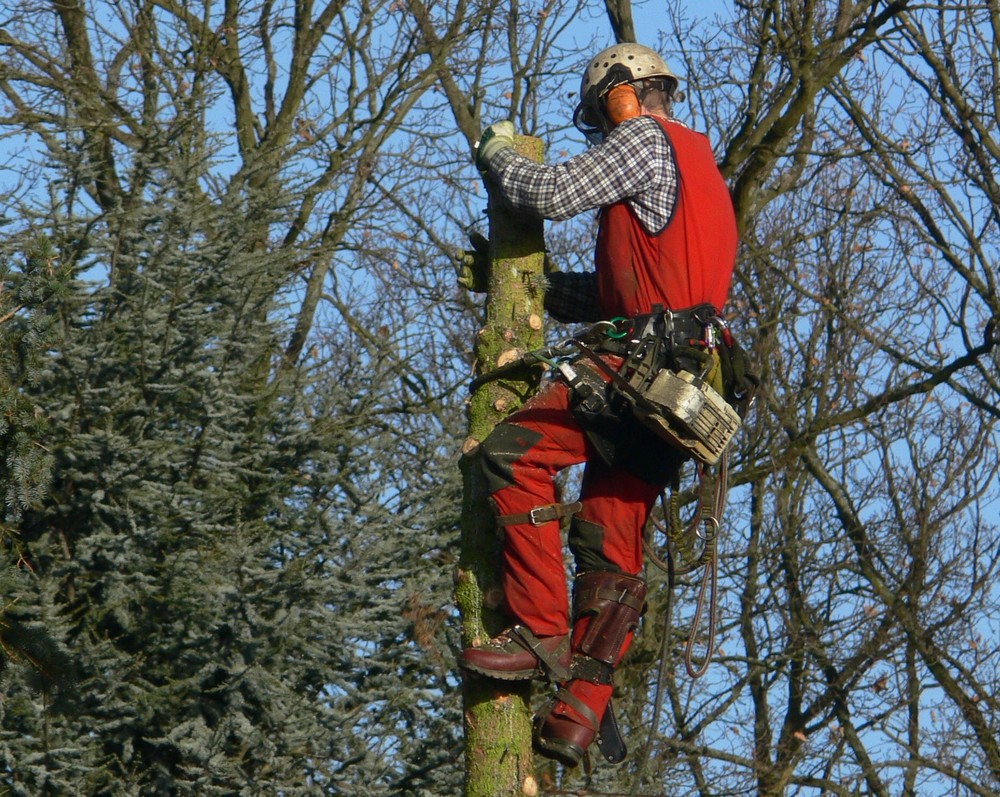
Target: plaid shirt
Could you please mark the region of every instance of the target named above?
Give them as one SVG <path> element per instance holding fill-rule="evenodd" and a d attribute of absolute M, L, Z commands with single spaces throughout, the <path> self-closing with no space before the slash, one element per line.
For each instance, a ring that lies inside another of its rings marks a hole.
<path fill-rule="evenodd" d="M 544 297 L 544 305 L 549 314 L 557 321 L 564 323 L 596 322 L 603 319 L 597 299 L 597 285 L 596 272 L 564 272 L 554 271 L 546 274 L 546 287 Z"/>
<path fill-rule="evenodd" d="M 646 115 L 624 121 L 614 129 L 602 144 L 559 164 L 539 164 L 508 149 L 502 150 L 491 157 L 490 168 L 504 197 L 513 208 L 552 220 L 564 220 L 583 212 L 610 205 L 623 200 L 629 205 L 644 228 L 652 234 L 660 233 L 670 220 L 677 195 L 677 172 L 670 142 L 659 123 Z M 596 297 L 596 275 L 592 272 L 585 274 L 554 273 L 549 274 L 545 306 L 557 321 L 599 321 Z"/>

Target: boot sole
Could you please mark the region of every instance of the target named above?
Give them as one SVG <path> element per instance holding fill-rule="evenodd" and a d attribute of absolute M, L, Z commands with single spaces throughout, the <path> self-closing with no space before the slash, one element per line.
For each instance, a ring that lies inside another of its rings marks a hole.
<path fill-rule="evenodd" d="M 560 740 L 549 740 L 536 734 L 534 739 L 536 750 L 542 755 L 556 760 L 568 767 L 574 767 L 578 765 L 583 757 L 584 751 L 577 745 Z"/>
<path fill-rule="evenodd" d="M 544 673 L 539 669 L 512 671 L 507 671 L 493 670 L 466 662 L 459 662 L 459 666 L 463 669 L 479 675 L 495 679 L 512 681 L 521 680 L 532 680 L 544 677 Z"/>

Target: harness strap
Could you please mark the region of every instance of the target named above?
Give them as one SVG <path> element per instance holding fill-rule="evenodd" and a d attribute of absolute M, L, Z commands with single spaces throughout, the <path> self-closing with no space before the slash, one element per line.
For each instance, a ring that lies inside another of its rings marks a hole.
<path fill-rule="evenodd" d="M 527 649 L 542 663 L 549 679 L 555 683 L 567 681 L 571 676 L 570 671 L 560 663 L 556 654 L 545 649 L 537 636 L 525 626 L 518 624 L 509 629 L 510 636 Z"/>
<path fill-rule="evenodd" d="M 582 509 L 582 503 L 578 502 L 570 503 L 556 503 L 537 506 L 525 513 L 505 515 L 497 517 L 497 525 L 503 527 L 528 523 L 534 526 L 539 526 L 547 522 L 564 518 L 575 514 Z"/>
<path fill-rule="evenodd" d="M 568 705 L 589 723 L 592 730 L 598 731 L 600 726 L 599 720 L 595 712 L 567 689 L 560 688 L 555 695 L 555 699 Z"/>
<path fill-rule="evenodd" d="M 589 598 L 597 598 L 626 606 L 641 614 L 646 602 L 642 599 L 632 595 L 627 590 L 614 590 L 603 588 L 598 588 L 593 590 L 582 592 L 579 600 L 585 600 Z"/>
<path fill-rule="evenodd" d="M 572 666 L 573 678 L 587 681 L 592 683 L 604 685 L 613 685 L 614 666 L 584 654 L 576 654 L 573 659 Z"/>

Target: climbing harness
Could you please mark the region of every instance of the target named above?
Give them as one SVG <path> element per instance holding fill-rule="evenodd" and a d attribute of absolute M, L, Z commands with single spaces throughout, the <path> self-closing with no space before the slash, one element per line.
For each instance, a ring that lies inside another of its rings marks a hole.
<path fill-rule="evenodd" d="M 639 422 L 665 440 L 705 464 L 715 465 L 742 423 L 741 413 L 722 395 L 721 365 L 715 352 L 720 343 L 715 334 L 716 328 L 725 324 L 710 307 L 699 315 L 697 309 L 681 315 L 662 310 L 646 316 L 638 339 L 633 337 L 623 364 L 619 369 L 612 368 L 595 350 L 577 338 L 570 342 L 611 381 L 631 407 L 632 413 Z M 700 334 L 692 336 L 691 321 Z"/>
<path fill-rule="evenodd" d="M 631 409 L 632 416 L 663 439 L 706 465 L 715 465 L 739 428 L 756 388 L 756 379 L 742 367 L 738 379 L 726 378 L 727 369 L 732 375 L 734 359 L 743 355 L 724 322 L 708 305 L 677 313 L 661 309 L 633 319 L 619 318 L 600 322 L 557 345 L 529 351 L 516 360 L 473 381 L 472 388 L 535 364 L 544 364 L 557 371 L 573 391 L 578 406 L 591 415 L 604 411 L 606 399 L 601 395 L 604 379 L 594 381 L 578 364 L 584 360 L 606 378 Z M 623 354 L 623 364 L 615 369 L 601 354 Z"/>

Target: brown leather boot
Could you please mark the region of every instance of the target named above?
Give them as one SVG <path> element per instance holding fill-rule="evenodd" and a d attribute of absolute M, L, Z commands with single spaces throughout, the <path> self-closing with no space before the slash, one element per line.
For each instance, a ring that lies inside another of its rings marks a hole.
<path fill-rule="evenodd" d="M 459 665 L 467 670 L 501 680 L 527 680 L 544 677 L 557 681 L 567 680 L 570 676 L 569 668 L 572 662 L 569 635 L 538 637 L 524 626 L 516 624 L 485 645 L 464 649 L 458 658 Z"/>
<path fill-rule="evenodd" d="M 574 586 L 574 603 L 573 668 L 574 682 L 557 692 L 555 704 L 536 723 L 534 737 L 535 746 L 541 754 L 558 760 L 571 767 L 579 763 L 600 729 L 601 717 L 611 697 L 613 671 L 628 647 L 644 608 L 647 588 L 643 578 L 614 572 L 596 571 L 577 575 Z"/>
<path fill-rule="evenodd" d="M 542 755 L 556 760 L 568 767 L 576 767 L 596 737 L 600 722 L 594 711 L 566 689 L 560 689 L 556 696 L 556 701 L 548 711 L 536 720 L 533 738 L 535 748 Z"/>

